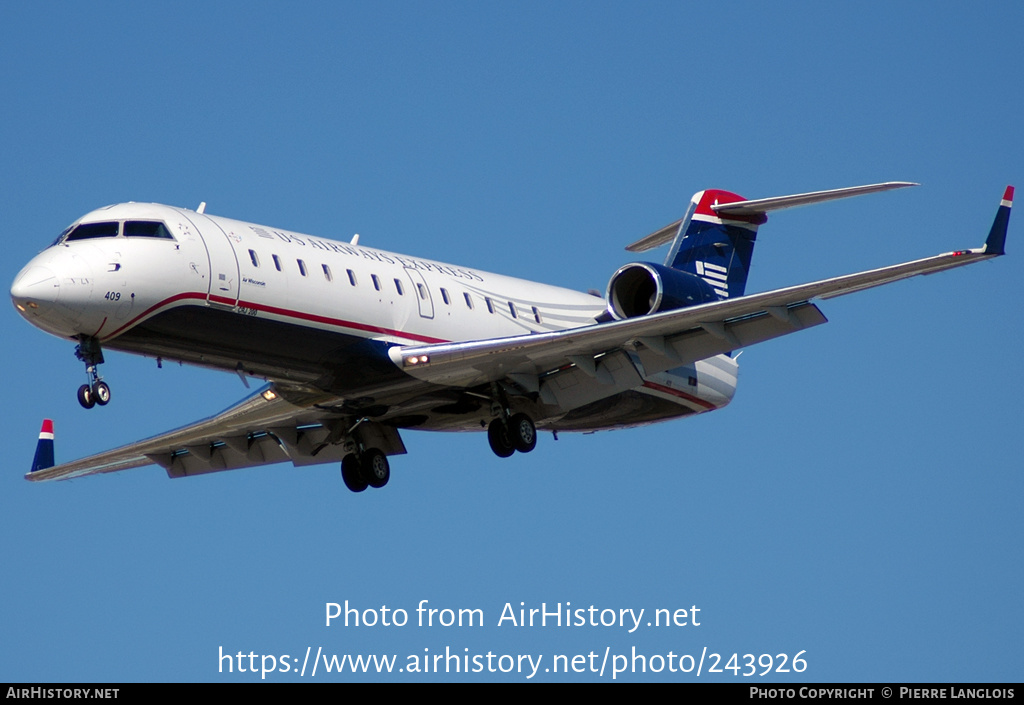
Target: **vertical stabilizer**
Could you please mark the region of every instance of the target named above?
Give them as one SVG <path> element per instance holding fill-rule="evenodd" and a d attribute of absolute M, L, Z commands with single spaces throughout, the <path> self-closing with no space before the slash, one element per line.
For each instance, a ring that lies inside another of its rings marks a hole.
<path fill-rule="evenodd" d="M 727 191 L 711 189 L 694 194 L 687 216 L 680 222 L 679 229 L 665 262 L 666 266 L 693 274 L 705 280 L 721 299 L 740 297 L 744 293 L 758 226 L 767 220 L 765 213 L 720 215 L 714 210 L 716 206 L 747 201 L 743 197 Z"/>

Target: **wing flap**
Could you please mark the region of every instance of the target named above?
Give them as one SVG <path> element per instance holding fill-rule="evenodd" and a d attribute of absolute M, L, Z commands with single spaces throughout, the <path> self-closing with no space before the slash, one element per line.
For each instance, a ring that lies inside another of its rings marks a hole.
<path fill-rule="evenodd" d="M 759 314 L 733 321 L 724 326 L 724 335 L 702 329 L 692 329 L 683 333 L 662 339 L 662 348 L 645 338 L 636 353 L 647 375 L 653 374 L 762 342 L 826 323 L 827 319 L 814 304 L 804 303 L 787 310 L 787 316 L 781 318 L 770 314 Z"/>

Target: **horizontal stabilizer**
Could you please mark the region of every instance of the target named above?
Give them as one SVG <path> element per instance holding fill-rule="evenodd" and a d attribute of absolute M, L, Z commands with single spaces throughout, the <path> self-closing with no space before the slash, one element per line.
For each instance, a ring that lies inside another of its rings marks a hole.
<path fill-rule="evenodd" d="M 643 252 L 658 247 L 675 238 L 684 219 L 680 219 L 671 223 L 627 246 L 625 249 L 631 252 Z"/>
<path fill-rule="evenodd" d="M 767 212 L 789 208 L 918 185 L 912 182 L 886 182 L 882 183 L 752 200 L 746 200 L 710 205 L 715 214 L 724 217 L 733 216 L 744 219 L 764 217 Z M 686 217 L 663 227 L 626 247 L 626 251 L 641 252 L 653 249 L 675 238 Z"/>
<path fill-rule="evenodd" d="M 887 182 L 883 183 L 797 194 L 786 196 L 736 202 L 711 206 L 718 215 L 741 215 L 748 216 L 762 214 L 772 211 L 824 202 L 872 193 L 919 185 L 912 182 Z"/>

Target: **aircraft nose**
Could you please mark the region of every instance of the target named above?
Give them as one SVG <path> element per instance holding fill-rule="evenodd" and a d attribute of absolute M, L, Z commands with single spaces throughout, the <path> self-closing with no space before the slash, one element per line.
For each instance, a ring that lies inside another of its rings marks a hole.
<path fill-rule="evenodd" d="M 11 287 L 12 302 L 24 318 L 35 326 L 60 337 L 72 337 L 79 334 L 94 323 L 88 316 L 93 284 L 92 269 L 86 257 L 80 253 L 67 252 L 62 248 L 49 248 L 28 263 L 15 279 Z"/>
<path fill-rule="evenodd" d="M 16 278 L 11 287 L 11 297 L 15 306 L 24 317 L 36 317 L 43 314 L 47 308 L 57 303 L 60 292 L 60 281 L 51 269 L 38 265 L 31 265 L 22 271 Z"/>

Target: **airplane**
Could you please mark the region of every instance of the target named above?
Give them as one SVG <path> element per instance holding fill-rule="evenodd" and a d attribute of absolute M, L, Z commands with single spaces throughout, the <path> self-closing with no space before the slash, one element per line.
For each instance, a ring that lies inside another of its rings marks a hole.
<path fill-rule="evenodd" d="M 640 253 L 669 244 L 664 263 L 632 262 L 613 272 L 604 297 L 378 249 L 279 229 L 207 214 L 204 203 L 194 209 L 131 202 L 104 207 L 82 216 L 21 270 L 10 289 L 15 308 L 34 326 L 75 343 L 89 380 L 78 389 L 78 400 L 85 409 L 110 403 L 111 388 L 98 372 L 106 349 L 212 368 L 266 380 L 267 384 L 226 411 L 172 431 L 76 461 L 54 464 L 52 421 L 45 420 L 28 481 L 66 479 L 156 464 L 173 478 L 289 461 L 297 466 L 339 462 L 344 485 L 354 493 L 385 486 L 391 477 L 389 457 L 406 453 L 401 431 L 485 431 L 492 451 L 501 458 L 534 450 L 539 431 L 580 432 L 633 427 L 709 412 L 727 406 L 736 391 L 738 349 L 827 322 L 814 302 L 1003 255 L 1014 189 L 1007 186 L 984 245 L 876 269 L 750 295 L 744 292 L 757 232 L 768 212 L 917 185 L 907 182 L 883 183 L 752 200 L 712 188 L 694 194 L 685 216 L 626 247 Z"/>

